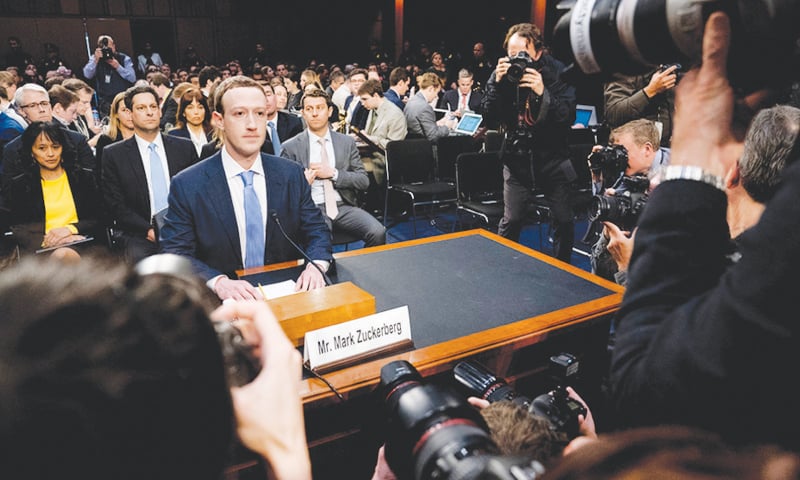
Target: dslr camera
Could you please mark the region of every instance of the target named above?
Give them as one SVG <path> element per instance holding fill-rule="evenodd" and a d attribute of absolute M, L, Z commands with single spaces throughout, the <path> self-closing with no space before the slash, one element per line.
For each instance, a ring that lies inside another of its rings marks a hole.
<path fill-rule="evenodd" d="M 588 158 L 589 168 L 592 174 L 601 176 L 603 182 L 602 186 L 603 190 L 610 188 L 628 167 L 628 156 L 627 149 L 621 145 L 609 145 L 596 152 L 591 153 Z"/>
<path fill-rule="evenodd" d="M 623 176 L 621 186 L 613 196 L 597 195 L 592 198 L 588 211 L 588 216 L 593 226 L 605 221 L 612 222 L 623 230 L 631 231 L 637 224 L 639 216 L 648 202 L 648 192 L 651 180 L 645 175 Z"/>
<path fill-rule="evenodd" d="M 732 85 L 742 91 L 750 92 L 766 86 L 786 86 L 793 80 L 800 58 L 797 42 L 800 37 L 800 3 L 795 0 L 620 0 L 616 1 L 564 0 L 556 7 L 565 12 L 558 20 L 553 33 L 553 49 L 556 57 L 565 62 L 572 71 L 609 78 L 614 73 L 633 75 L 648 73 L 660 65 L 678 61 L 684 65 L 699 65 L 702 52 L 702 37 L 706 20 L 714 11 L 724 11 L 731 20 L 731 43 L 728 57 L 727 70 Z"/>
<path fill-rule="evenodd" d="M 114 58 L 113 51 L 108 45 L 108 38 L 103 38 L 100 42 L 100 47 L 102 55 L 102 60 L 109 60 Z"/>
<path fill-rule="evenodd" d="M 530 56 L 527 51 L 522 50 L 514 56 L 509 58 L 510 65 L 506 73 L 506 77 L 511 84 L 519 84 L 525 72 L 526 68 L 535 68 L 535 64 L 533 60 Z"/>
<path fill-rule="evenodd" d="M 394 361 L 387 364 L 381 369 L 380 382 L 377 392 L 383 402 L 387 421 L 387 439 L 385 445 L 385 458 L 392 471 L 401 479 L 463 479 L 534 480 L 545 472 L 540 462 L 520 457 L 509 457 L 498 455 L 498 449 L 489 435 L 488 428 L 480 413 L 467 403 L 466 399 L 446 387 L 423 383 L 420 373 L 407 361 Z"/>
<path fill-rule="evenodd" d="M 578 436 L 579 430 L 578 416 L 588 414 L 585 406 L 579 402 L 569 397 L 562 380 L 578 374 L 579 363 L 573 355 L 564 353 L 554 356 L 550 357 L 550 370 L 553 377 L 557 379 L 557 386 L 550 392 L 542 394 L 532 399 L 519 394 L 503 379 L 499 378 L 481 364 L 471 360 L 463 361 L 456 365 L 453 371 L 454 378 L 473 395 L 493 403 L 502 400 L 507 400 L 527 408 L 530 413 L 548 420 L 552 429 L 566 434 L 571 439 Z"/>

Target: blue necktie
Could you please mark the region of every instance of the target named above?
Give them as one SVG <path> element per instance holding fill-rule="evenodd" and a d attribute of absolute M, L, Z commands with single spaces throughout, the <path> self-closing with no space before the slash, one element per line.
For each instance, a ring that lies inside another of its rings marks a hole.
<path fill-rule="evenodd" d="M 274 155 L 280 156 L 281 152 L 281 144 L 276 128 L 275 123 L 270 120 L 267 124 L 270 129 L 270 134 L 271 140 L 273 145 Z"/>
<path fill-rule="evenodd" d="M 157 146 L 155 143 L 151 143 L 148 147 L 150 151 L 150 176 L 153 193 L 154 211 L 158 212 L 167 207 L 168 187 L 166 180 L 166 175 L 160 158 L 156 150 Z"/>
<path fill-rule="evenodd" d="M 245 256 L 245 269 L 264 265 L 265 237 L 265 232 L 260 203 L 253 186 L 253 177 L 255 172 L 251 171 L 245 171 L 240 173 L 244 186 L 244 203 L 246 230 L 246 234 L 245 245 L 246 249 Z"/>

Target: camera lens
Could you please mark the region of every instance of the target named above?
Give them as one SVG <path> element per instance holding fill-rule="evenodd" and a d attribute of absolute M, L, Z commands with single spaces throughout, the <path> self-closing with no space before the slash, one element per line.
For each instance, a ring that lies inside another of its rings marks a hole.
<path fill-rule="evenodd" d="M 595 195 L 592 199 L 587 213 L 590 221 L 612 221 L 620 217 L 620 205 L 617 197 L 611 197 L 603 195 Z"/>
<path fill-rule="evenodd" d="M 479 363 L 472 361 L 462 361 L 454 367 L 453 371 L 454 377 L 459 383 L 463 385 L 473 394 L 492 403 L 502 400 L 513 400 L 519 395 L 502 379 L 500 379 Z M 528 399 L 523 398 L 523 402 Z"/>

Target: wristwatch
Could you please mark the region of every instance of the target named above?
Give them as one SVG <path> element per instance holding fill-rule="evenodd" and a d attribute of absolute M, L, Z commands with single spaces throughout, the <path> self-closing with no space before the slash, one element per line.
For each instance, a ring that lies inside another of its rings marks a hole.
<path fill-rule="evenodd" d="M 665 170 L 663 181 L 676 180 L 681 179 L 699 181 L 710 185 L 720 190 L 725 191 L 724 180 L 720 177 L 707 172 L 698 166 L 684 165 L 668 165 Z"/>

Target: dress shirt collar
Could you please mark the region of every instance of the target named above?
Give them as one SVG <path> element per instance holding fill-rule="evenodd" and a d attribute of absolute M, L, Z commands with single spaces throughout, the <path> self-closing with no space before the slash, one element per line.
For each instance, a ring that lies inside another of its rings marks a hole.
<path fill-rule="evenodd" d="M 225 174 L 227 180 L 237 176 L 242 172 L 246 171 L 239 163 L 235 161 L 227 151 L 226 147 L 224 144 L 221 151 L 222 164 Z M 265 176 L 262 161 L 261 163 L 260 152 L 258 157 L 249 170 L 254 172 L 258 175 Z"/>
<path fill-rule="evenodd" d="M 151 143 L 154 143 L 158 146 L 157 151 L 160 156 L 164 156 L 166 155 L 162 138 L 161 133 L 158 133 L 153 141 L 149 142 L 144 139 L 137 134 L 134 135 L 135 140 L 140 151 L 147 152 Z M 148 158 L 147 156 L 142 158 Z"/>

